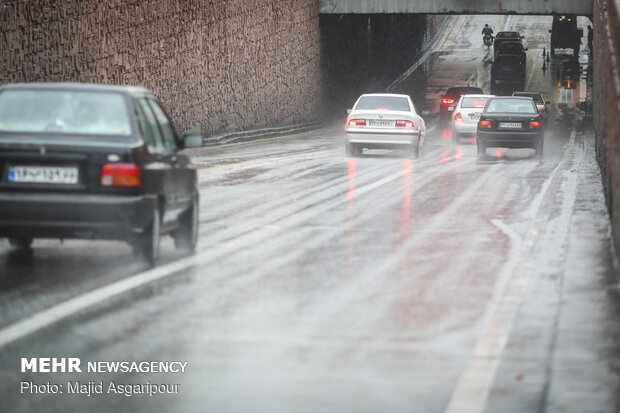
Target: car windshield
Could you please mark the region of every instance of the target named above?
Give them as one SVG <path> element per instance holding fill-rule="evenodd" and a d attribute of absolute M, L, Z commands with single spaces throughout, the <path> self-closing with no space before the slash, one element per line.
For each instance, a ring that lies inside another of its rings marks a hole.
<path fill-rule="evenodd" d="M 489 99 L 488 97 L 478 97 L 464 96 L 462 99 L 461 108 L 484 108 Z"/>
<path fill-rule="evenodd" d="M 383 96 L 364 96 L 359 101 L 355 109 L 358 110 L 381 110 L 404 111 L 411 111 L 407 98 L 403 97 Z"/>
<path fill-rule="evenodd" d="M 125 98 L 119 93 L 88 91 L 53 90 L 39 90 L 18 89 L 14 90 L 6 90 L 0 93 L 0 132 L 50 134 L 48 133 L 67 134 L 92 135 L 131 136 L 132 132 L 130 119 Z"/>
<path fill-rule="evenodd" d="M 485 111 L 486 112 L 494 112 L 507 113 L 511 112 L 516 113 L 522 113 L 533 114 L 537 113 L 537 109 L 532 100 L 521 98 L 505 98 L 501 99 L 491 99 Z"/>

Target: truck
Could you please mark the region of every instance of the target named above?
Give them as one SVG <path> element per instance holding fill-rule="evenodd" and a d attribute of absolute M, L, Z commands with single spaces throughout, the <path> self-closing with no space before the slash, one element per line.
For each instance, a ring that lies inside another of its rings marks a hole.
<path fill-rule="evenodd" d="M 551 45 L 550 50 L 551 56 L 555 56 L 555 49 L 562 49 L 564 48 L 573 49 L 573 56 L 578 57 L 581 44 L 581 39 L 583 35 L 583 29 L 577 27 L 577 15 L 556 15 L 553 20 L 552 27 L 549 31 L 551 34 Z"/>

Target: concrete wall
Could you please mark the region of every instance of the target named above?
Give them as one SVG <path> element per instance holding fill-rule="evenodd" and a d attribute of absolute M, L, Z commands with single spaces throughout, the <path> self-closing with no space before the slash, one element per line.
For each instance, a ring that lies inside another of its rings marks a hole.
<path fill-rule="evenodd" d="M 618 71 L 620 62 L 620 14 L 617 0 L 594 0 L 593 26 L 594 32 L 593 57 L 594 61 L 593 92 L 593 120 L 595 129 L 597 156 L 601 169 L 613 228 L 614 240 L 616 250 L 620 255 L 620 76 Z"/>
<path fill-rule="evenodd" d="M 7 0 L 0 3 L 0 83 L 39 81 L 71 81 L 142 85 L 154 92 L 175 119 L 179 130 L 198 129 L 204 134 L 225 130 L 249 129 L 266 125 L 302 121 L 319 106 L 320 65 L 318 0 L 115 0 Z"/>

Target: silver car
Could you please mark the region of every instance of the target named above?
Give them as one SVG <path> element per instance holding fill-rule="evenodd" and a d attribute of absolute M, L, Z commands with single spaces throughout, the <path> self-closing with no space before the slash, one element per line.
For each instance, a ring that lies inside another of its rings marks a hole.
<path fill-rule="evenodd" d="M 416 111 L 411 99 L 408 95 L 394 94 L 364 94 L 358 98 L 353 108 L 349 112 L 345 128 L 346 136 L 345 148 L 348 156 L 361 156 L 364 149 L 398 149 L 403 148 L 411 151 L 414 156 L 418 155 L 420 143 L 426 132 L 426 125 L 424 120 Z"/>
<path fill-rule="evenodd" d="M 451 123 L 453 140 L 457 141 L 461 136 L 475 136 L 477 131 L 478 122 L 480 115 L 483 111 L 486 104 L 493 95 L 473 94 L 468 94 L 460 97 L 460 98 L 454 110 Z"/>

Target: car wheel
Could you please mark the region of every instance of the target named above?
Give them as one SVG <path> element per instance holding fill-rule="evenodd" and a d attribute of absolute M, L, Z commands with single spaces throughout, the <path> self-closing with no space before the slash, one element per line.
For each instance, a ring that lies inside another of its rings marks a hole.
<path fill-rule="evenodd" d="M 418 158 L 419 156 L 419 142 L 417 143 L 412 145 L 411 150 L 412 155 L 414 158 Z"/>
<path fill-rule="evenodd" d="M 134 246 L 134 254 L 142 258 L 151 265 L 154 265 L 159 257 L 159 248 L 161 233 L 161 219 L 159 209 L 156 205 L 154 209 L 152 220 L 148 228 L 136 242 Z"/>
<path fill-rule="evenodd" d="M 359 146 L 355 146 L 353 152 L 355 156 L 363 157 L 363 147 Z"/>
<path fill-rule="evenodd" d="M 543 148 L 544 146 L 542 141 L 537 144 L 536 145 L 534 149 L 535 149 L 536 153 L 536 158 L 541 159 L 543 156 Z"/>
<path fill-rule="evenodd" d="M 573 49 L 573 57 L 578 57 L 579 55 L 579 46 L 578 46 L 574 48 Z"/>
<path fill-rule="evenodd" d="M 486 155 L 486 147 L 479 142 L 477 144 L 477 152 L 478 158 L 484 158 Z"/>
<path fill-rule="evenodd" d="M 352 144 L 346 143 L 345 146 L 345 154 L 350 157 L 353 156 L 355 156 L 355 148 Z"/>
<path fill-rule="evenodd" d="M 453 142 L 458 144 L 460 138 L 460 134 L 457 131 L 453 130 L 452 131 L 452 138 Z"/>
<path fill-rule="evenodd" d="M 20 249 L 28 249 L 30 248 L 33 241 L 33 237 L 12 237 L 7 240 L 9 240 L 9 244 L 14 247 Z"/>
<path fill-rule="evenodd" d="M 199 213 L 198 197 L 194 197 L 191 207 L 184 213 L 182 215 L 179 220 L 179 226 L 173 234 L 175 244 L 175 248 L 191 252 L 195 251 L 198 237 Z"/>
<path fill-rule="evenodd" d="M 555 47 L 552 46 L 550 52 L 551 56 L 553 57 L 555 53 Z"/>

